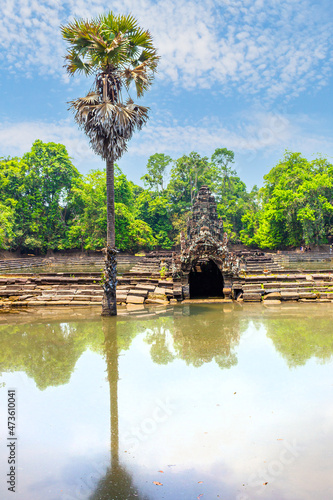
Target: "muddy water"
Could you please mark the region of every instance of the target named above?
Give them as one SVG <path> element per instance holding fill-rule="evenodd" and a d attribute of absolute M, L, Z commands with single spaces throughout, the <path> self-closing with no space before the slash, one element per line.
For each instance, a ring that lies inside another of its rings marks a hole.
<path fill-rule="evenodd" d="M 273 306 L 226 304 L 198 304 L 165 309 L 146 309 L 109 319 L 99 317 L 99 308 L 20 313 L 0 316 L 0 436 L 0 499 L 51 500 L 202 499 L 247 500 L 261 498 L 279 500 L 331 500 L 333 488 L 333 361 L 332 304 L 321 304 Z M 6 481 L 8 470 L 7 389 L 15 389 L 16 405 L 16 494 L 8 493 Z"/>

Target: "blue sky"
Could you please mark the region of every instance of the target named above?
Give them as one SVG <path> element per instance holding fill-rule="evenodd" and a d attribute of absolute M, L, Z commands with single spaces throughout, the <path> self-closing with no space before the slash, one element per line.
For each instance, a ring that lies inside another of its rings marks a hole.
<path fill-rule="evenodd" d="M 102 0 L 0 0 L 0 91 L 1 95 L 0 156 L 20 155 L 29 150 L 35 138 L 66 144 L 75 165 L 83 173 L 103 166 L 103 162 L 92 153 L 84 133 L 77 128 L 67 104 L 68 100 L 85 95 L 93 81 L 84 77 L 68 77 L 63 67 L 63 57 L 67 49 L 61 38 L 59 27 L 75 17 L 93 17 L 114 7 L 116 13 L 132 13 L 143 27 L 151 31 L 161 59 L 154 85 L 140 102 L 151 107 L 149 124 L 133 137 L 125 154 L 118 163 L 131 180 L 140 183 L 149 156 L 157 152 L 168 154 L 175 159 L 192 151 L 209 156 L 220 146 L 235 151 L 236 169 L 249 188 L 255 184 L 262 185 L 263 177 L 283 156 L 285 149 L 300 152 L 310 160 L 321 154 L 333 162 L 332 126 L 333 5 L 330 0 L 172 0 L 125 0 L 114 5 Z"/>

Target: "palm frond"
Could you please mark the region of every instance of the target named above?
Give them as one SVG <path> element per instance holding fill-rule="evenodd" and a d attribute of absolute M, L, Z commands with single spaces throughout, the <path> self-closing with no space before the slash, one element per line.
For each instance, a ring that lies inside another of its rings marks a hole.
<path fill-rule="evenodd" d="M 70 45 L 65 61 L 65 66 L 68 72 L 72 75 L 78 72 L 88 74 L 100 72 L 107 73 L 121 70 L 120 74 L 127 88 L 134 81 L 138 98 L 150 87 L 159 58 L 153 45 L 149 31 L 141 29 L 132 15 L 125 16 L 115 15 L 110 11 L 107 15 L 103 15 L 89 21 L 83 19 L 75 20 L 67 25 L 61 27 L 63 37 Z M 110 99 L 112 99 L 112 85 L 110 85 Z"/>
<path fill-rule="evenodd" d="M 152 38 L 149 31 L 147 30 L 145 31 L 141 29 L 139 29 L 129 37 L 130 39 L 130 43 L 131 45 L 154 50 L 154 47 L 152 42 Z"/>
<path fill-rule="evenodd" d="M 80 56 L 75 50 L 71 50 L 65 57 L 66 62 L 64 66 L 69 74 L 73 75 L 78 72 L 79 73 L 83 73 L 87 75 L 91 73 L 92 73 L 93 69 L 92 65 L 87 61 L 84 61 L 84 59 L 80 57 Z"/>
<path fill-rule="evenodd" d="M 125 104 L 119 103 L 114 104 L 109 101 L 100 102 L 98 94 L 90 93 L 86 96 L 72 101 L 71 106 L 75 111 L 75 120 L 88 136 L 93 150 L 105 159 L 112 155 L 113 159 L 118 159 L 126 149 L 126 145 L 128 141 L 132 136 L 135 130 L 140 130 L 147 120 L 149 108 L 135 104 L 130 98 Z"/>

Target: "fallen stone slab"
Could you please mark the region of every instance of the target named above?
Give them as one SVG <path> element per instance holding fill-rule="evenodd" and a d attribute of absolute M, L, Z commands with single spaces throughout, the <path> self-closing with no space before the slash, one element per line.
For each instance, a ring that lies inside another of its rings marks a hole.
<path fill-rule="evenodd" d="M 129 304 L 143 304 L 145 299 L 143 296 L 133 295 L 128 295 L 126 301 Z"/>
<path fill-rule="evenodd" d="M 170 303 L 168 302 L 170 301 L 156 298 L 149 298 L 144 302 L 147 304 L 152 304 L 167 305 Z M 176 301 L 175 301 L 176 303 L 178 302 Z M 173 300 L 172 298 L 171 300 Z"/>
<path fill-rule="evenodd" d="M 134 304 L 130 303 L 126 305 L 126 308 L 129 312 L 130 310 L 132 311 L 136 311 L 143 310 L 145 306 L 142 304 Z"/>
<path fill-rule="evenodd" d="M 268 306 L 275 305 L 281 305 L 281 300 L 273 299 L 272 300 L 268 300 L 267 303 L 265 299 L 264 303 L 266 306 L 270 305 Z"/>
<path fill-rule="evenodd" d="M 275 292 L 271 292 L 267 295 L 264 298 L 265 301 L 278 300 L 282 299 L 281 298 L 281 293 L 277 291 Z"/>
<path fill-rule="evenodd" d="M 156 287 L 155 285 L 147 284 L 137 284 L 135 288 L 136 289 L 140 290 L 141 289 L 150 291 L 154 291 Z"/>
<path fill-rule="evenodd" d="M 246 302 L 260 302 L 261 300 L 261 294 L 259 293 L 254 293 L 244 292 L 243 295 L 243 301 Z"/>
<path fill-rule="evenodd" d="M 158 294 L 165 295 L 167 290 L 164 288 L 157 286 L 154 291 L 155 294 Z"/>
<path fill-rule="evenodd" d="M 317 294 L 316 293 L 308 292 L 299 292 L 299 298 L 304 299 L 315 299 L 317 298 Z"/>
<path fill-rule="evenodd" d="M 122 294 L 118 293 L 120 294 L 116 294 L 116 299 L 122 301 L 126 301 L 126 299 L 128 294 Z"/>
<path fill-rule="evenodd" d="M 146 290 L 142 289 L 134 288 L 129 290 L 129 295 L 133 295 L 138 296 L 147 297 L 148 294 L 148 290 L 144 289 Z"/>
<path fill-rule="evenodd" d="M 281 291 L 281 300 L 285 301 L 292 300 L 299 300 L 299 294 L 296 292 L 291 292 Z"/>
<path fill-rule="evenodd" d="M 157 299 L 165 301 L 167 301 L 167 297 L 166 294 L 157 293 L 153 292 L 149 292 L 148 297 L 148 299 L 153 299 L 151 300 Z"/>

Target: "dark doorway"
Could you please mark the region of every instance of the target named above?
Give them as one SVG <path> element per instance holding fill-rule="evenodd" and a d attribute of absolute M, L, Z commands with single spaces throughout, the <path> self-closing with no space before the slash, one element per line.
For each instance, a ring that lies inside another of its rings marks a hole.
<path fill-rule="evenodd" d="M 189 276 L 190 294 L 190 298 L 201 297 L 223 297 L 223 277 L 221 272 L 215 263 L 211 259 L 207 262 L 198 262 L 192 269 Z"/>

